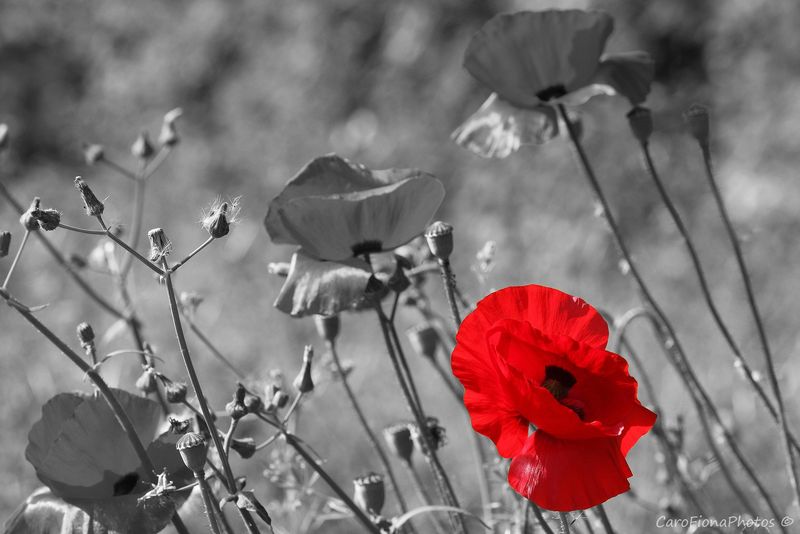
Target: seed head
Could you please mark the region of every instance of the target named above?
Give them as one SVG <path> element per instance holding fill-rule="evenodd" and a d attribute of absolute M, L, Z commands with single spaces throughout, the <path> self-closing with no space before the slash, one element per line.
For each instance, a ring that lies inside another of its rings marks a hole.
<path fill-rule="evenodd" d="M 651 109 L 640 106 L 634 106 L 627 114 L 629 125 L 634 136 L 641 144 L 647 144 L 653 131 L 653 121 Z"/>
<path fill-rule="evenodd" d="M 373 473 L 368 474 L 368 475 L 354 479 L 354 502 L 365 511 L 376 516 L 380 514 L 385 502 L 385 485 L 383 476 Z"/>
<path fill-rule="evenodd" d="M 708 146 L 710 129 L 709 120 L 709 113 L 707 108 L 698 104 L 692 104 L 684 114 L 684 120 L 688 128 L 690 135 L 696 139 L 700 145 L 704 147 Z"/>
<path fill-rule="evenodd" d="M 447 261 L 452 253 L 453 249 L 453 227 L 448 223 L 437 221 L 430 225 L 425 233 L 425 237 L 431 252 L 435 257 L 441 261 Z"/>
<path fill-rule="evenodd" d="M 0 258 L 7 256 L 9 252 L 11 241 L 12 234 L 7 231 L 2 231 L 0 234 Z"/>
<path fill-rule="evenodd" d="M 166 383 L 164 387 L 166 400 L 172 404 L 179 404 L 184 402 L 186 398 L 188 389 L 186 382 L 177 382 L 171 381 Z"/>
<path fill-rule="evenodd" d="M 301 393 L 307 393 L 313 391 L 314 385 L 312 378 L 311 371 L 312 370 L 311 365 L 314 353 L 312 345 L 306 345 L 304 350 L 303 363 L 300 371 L 293 383 L 294 387 Z"/>
<path fill-rule="evenodd" d="M 409 463 L 411 459 L 414 449 L 414 444 L 411 435 L 411 431 L 407 423 L 401 423 L 385 428 L 383 432 L 385 441 L 393 454 L 404 462 Z"/>
<path fill-rule="evenodd" d="M 154 155 L 154 150 L 149 138 L 147 131 L 142 131 L 131 146 L 131 153 L 135 156 L 143 160 L 148 160 Z"/>
<path fill-rule="evenodd" d="M 175 124 L 176 120 L 181 116 L 183 112 L 181 108 L 175 108 L 164 115 L 161 129 L 158 141 L 161 145 L 171 147 L 176 145 L 180 141 Z"/>
<path fill-rule="evenodd" d="M 86 322 L 82 322 L 76 327 L 77 335 L 78 339 L 84 349 L 94 344 L 95 338 L 95 334 L 90 324 Z"/>
<path fill-rule="evenodd" d="M 88 165 L 93 165 L 100 161 L 104 159 L 104 147 L 99 144 L 84 144 L 83 149 L 84 156 L 85 160 Z"/>
<path fill-rule="evenodd" d="M 95 217 L 101 215 L 104 210 L 104 205 L 95 195 L 91 189 L 79 175 L 74 181 L 76 189 L 78 190 L 82 198 L 87 215 Z"/>
<path fill-rule="evenodd" d="M 158 262 L 172 251 L 172 245 L 162 228 L 156 228 L 148 231 L 148 236 L 150 243 L 150 249 L 149 260 L 153 262 Z"/>
<path fill-rule="evenodd" d="M 334 342 L 338 336 L 340 329 L 340 320 L 338 315 L 329 316 L 315 315 L 314 320 L 318 335 L 327 342 Z"/>
<path fill-rule="evenodd" d="M 36 231 L 40 228 L 39 222 L 33 214 L 40 209 L 40 198 L 35 196 L 27 211 L 20 216 L 20 222 L 25 229 L 29 231 Z"/>
<path fill-rule="evenodd" d="M 256 446 L 253 438 L 246 438 L 232 439 L 230 447 L 239 454 L 242 459 L 247 459 L 253 456 L 256 451 Z"/>
<path fill-rule="evenodd" d="M 54 209 L 45 209 L 43 210 L 39 209 L 32 212 L 32 216 L 39 221 L 41 228 L 46 231 L 51 231 L 59 227 L 61 217 L 61 213 Z"/>
<path fill-rule="evenodd" d="M 440 340 L 438 333 L 434 327 L 429 322 L 423 322 L 413 327 L 406 332 L 412 347 L 420 356 L 431 359 L 435 359 Z"/>
<path fill-rule="evenodd" d="M 194 432 L 188 432 L 178 439 L 176 444 L 176 448 L 179 452 L 185 465 L 194 473 L 199 473 L 203 471 L 206 462 L 207 452 L 207 443 L 205 439 L 201 434 Z"/>

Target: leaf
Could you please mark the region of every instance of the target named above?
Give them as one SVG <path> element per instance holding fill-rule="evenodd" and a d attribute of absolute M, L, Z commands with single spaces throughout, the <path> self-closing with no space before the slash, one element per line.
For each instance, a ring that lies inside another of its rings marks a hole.
<path fill-rule="evenodd" d="M 456 507 L 440 505 L 428 505 L 413 509 L 400 516 L 395 518 L 392 522 L 392 525 L 395 532 L 399 531 L 402 526 L 413 517 L 425 513 L 444 512 L 451 513 L 456 513 L 476 520 L 477 521 L 489 531 L 493 529 L 478 516 L 466 510 Z"/>
<path fill-rule="evenodd" d="M 292 316 L 299 317 L 313 314 L 324 315 L 333 315 L 343 311 L 357 309 L 365 304 L 364 293 L 370 274 L 367 264 L 359 259 L 352 259 L 342 263 L 315 260 L 301 251 L 298 251 L 293 255 L 289 272 L 282 288 L 274 304 L 276 308 Z"/>

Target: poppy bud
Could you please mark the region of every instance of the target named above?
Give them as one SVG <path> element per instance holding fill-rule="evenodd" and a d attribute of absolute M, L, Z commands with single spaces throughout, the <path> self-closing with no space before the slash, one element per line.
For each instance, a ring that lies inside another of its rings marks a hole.
<path fill-rule="evenodd" d="M 304 350 L 303 363 L 300 371 L 293 383 L 294 387 L 301 393 L 307 393 L 313 391 L 314 385 L 311 374 L 311 365 L 314 353 L 312 345 L 306 345 Z"/>
<path fill-rule="evenodd" d="M 0 153 L 8 147 L 10 135 L 9 134 L 9 129 L 6 123 L 0 123 Z"/>
<path fill-rule="evenodd" d="M 179 404 L 184 402 L 186 398 L 188 389 L 186 382 L 178 382 L 170 381 L 164 386 L 166 400 L 170 403 L 175 404 Z"/>
<path fill-rule="evenodd" d="M 393 454 L 405 462 L 410 463 L 414 448 L 409 426 L 405 423 L 401 423 L 385 428 L 383 432 L 385 441 Z"/>
<path fill-rule="evenodd" d="M 149 260 L 155 262 L 160 260 L 171 252 L 172 246 L 163 229 L 159 228 L 155 228 L 148 232 L 148 236 L 150 243 L 150 249 Z"/>
<path fill-rule="evenodd" d="M 146 394 L 154 392 L 157 388 L 157 384 L 155 376 L 151 368 L 147 368 L 149 369 L 145 369 L 136 382 L 136 387 L 141 391 Z"/>
<path fill-rule="evenodd" d="M 79 176 L 74 179 L 75 186 L 78 190 L 82 198 L 87 215 L 92 216 L 97 216 L 102 215 L 104 208 L 103 202 L 99 201 L 91 189 L 82 178 Z"/>
<path fill-rule="evenodd" d="M 316 328 L 319 336 L 327 342 L 334 342 L 338 336 L 340 329 L 340 319 L 338 315 L 329 316 L 315 315 L 314 318 Z"/>
<path fill-rule="evenodd" d="M 12 234 L 8 231 L 4 231 L 0 233 L 0 257 L 4 257 L 7 256 L 10 248 Z"/>
<path fill-rule="evenodd" d="M 32 212 L 32 216 L 39 221 L 41 228 L 46 231 L 50 231 L 53 230 L 59 226 L 61 218 L 61 213 L 53 209 L 47 209 L 43 210 L 39 209 Z"/>
<path fill-rule="evenodd" d="M 385 486 L 383 476 L 373 473 L 368 474 L 368 475 L 354 479 L 354 501 L 360 508 L 373 515 L 379 516 L 385 501 Z"/>
<path fill-rule="evenodd" d="M 131 153 L 135 156 L 141 159 L 146 160 L 150 159 L 153 155 L 154 151 L 152 144 L 150 142 L 148 132 L 143 131 L 134 142 L 131 147 Z"/>
<path fill-rule="evenodd" d="M 212 208 L 209 214 L 203 219 L 202 224 L 203 228 L 208 232 L 211 237 L 216 238 L 221 238 L 227 235 L 230 230 L 229 222 L 227 217 L 228 207 L 228 203 L 224 202 L 219 205 Z"/>
<path fill-rule="evenodd" d="M 239 454 L 242 459 L 247 459 L 253 456 L 256 451 L 256 446 L 253 438 L 246 438 L 238 439 L 234 438 L 231 442 L 231 448 Z"/>
<path fill-rule="evenodd" d="M 95 338 L 95 334 L 92 327 L 86 322 L 81 322 L 77 327 L 77 336 L 79 341 L 84 349 L 88 346 L 93 345 Z"/>
<path fill-rule="evenodd" d="M 290 264 L 286 262 L 270 262 L 267 266 L 267 270 L 268 274 L 275 275 L 283 277 L 287 277 L 290 269 Z"/>
<path fill-rule="evenodd" d="M 29 231 L 33 231 L 38 230 L 40 225 L 38 221 L 33 214 L 40 209 L 40 197 L 35 197 L 29 207 L 27 211 L 23 213 L 20 217 L 20 222 L 25 229 Z"/>
<path fill-rule="evenodd" d="M 453 227 L 448 223 L 437 221 L 430 225 L 425 233 L 425 237 L 431 252 L 435 257 L 441 261 L 448 261 L 453 249 Z"/>
<path fill-rule="evenodd" d="M 431 359 L 435 359 L 437 349 L 440 342 L 438 332 L 430 323 L 424 322 L 413 327 L 406 332 L 412 347 L 419 355 Z"/>
<path fill-rule="evenodd" d="M 411 285 L 411 281 L 408 278 L 402 266 L 401 266 L 399 261 L 394 272 L 387 282 L 387 285 L 390 290 L 396 293 L 401 293 L 407 289 Z"/>
<path fill-rule="evenodd" d="M 428 416 L 425 423 L 428 440 L 432 447 L 437 450 L 444 446 L 447 443 L 446 432 L 445 428 L 439 425 L 439 420 L 435 417 Z M 411 431 L 411 437 L 416 446 L 422 450 L 422 437 L 416 424 L 410 424 L 409 427 Z"/>
<path fill-rule="evenodd" d="M 205 439 L 201 434 L 194 432 L 188 432 L 179 439 L 176 444 L 176 448 L 179 452 L 185 465 L 194 473 L 198 473 L 203 471 L 206 462 L 207 452 L 207 443 Z"/>
<path fill-rule="evenodd" d="M 175 121 L 181 116 L 183 112 L 181 108 L 176 108 L 165 114 L 163 121 L 158 141 L 161 145 L 171 147 L 175 145 L 179 142 L 179 137 L 175 125 Z"/>
<path fill-rule="evenodd" d="M 256 395 L 249 394 L 245 395 L 244 404 L 248 411 L 248 413 L 256 413 L 260 412 L 263 406 L 262 398 Z"/>
<path fill-rule="evenodd" d="M 710 129 L 709 122 L 709 113 L 707 108 L 698 104 L 692 104 L 683 115 L 684 119 L 689 131 L 690 135 L 696 139 L 701 146 L 707 146 L 709 142 L 709 133 Z"/>
<path fill-rule="evenodd" d="M 248 410 L 244 403 L 246 391 L 242 385 L 238 384 L 232 401 L 226 405 L 226 413 L 233 419 L 238 420 L 248 414 Z"/>
<path fill-rule="evenodd" d="M 364 294 L 367 299 L 376 301 L 385 295 L 386 289 L 386 285 L 378 279 L 375 275 L 371 275 L 367 282 Z"/>
<path fill-rule="evenodd" d="M 88 165 L 93 165 L 100 161 L 104 159 L 104 146 L 97 144 L 84 144 L 83 149 L 84 156 L 85 160 Z"/>
<path fill-rule="evenodd" d="M 653 131 L 653 124 L 652 113 L 650 109 L 642 106 L 634 106 L 627 114 L 629 125 L 634 136 L 641 144 L 647 144 Z"/>
<path fill-rule="evenodd" d="M 283 408 L 287 405 L 289 398 L 288 394 L 281 390 L 277 390 L 274 394 L 269 404 L 265 409 L 268 413 L 273 413 L 279 409 Z"/>

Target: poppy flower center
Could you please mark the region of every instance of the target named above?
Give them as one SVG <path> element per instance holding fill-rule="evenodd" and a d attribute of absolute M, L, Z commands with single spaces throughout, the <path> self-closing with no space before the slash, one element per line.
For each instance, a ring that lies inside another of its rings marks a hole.
<path fill-rule="evenodd" d="M 536 96 L 541 100 L 546 102 L 554 98 L 558 98 L 563 96 L 567 94 L 567 90 L 563 84 L 558 84 L 546 88 L 536 93 Z"/>
<path fill-rule="evenodd" d="M 365 254 L 378 253 L 382 251 L 382 245 L 381 241 L 377 240 L 368 240 L 352 246 L 351 248 L 354 258 Z"/>
<path fill-rule="evenodd" d="M 541 385 L 551 393 L 555 399 L 560 401 L 566 397 L 569 391 L 576 384 L 576 378 L 569 372 L 557 366 L 545 366 L 545 378 Z"/>

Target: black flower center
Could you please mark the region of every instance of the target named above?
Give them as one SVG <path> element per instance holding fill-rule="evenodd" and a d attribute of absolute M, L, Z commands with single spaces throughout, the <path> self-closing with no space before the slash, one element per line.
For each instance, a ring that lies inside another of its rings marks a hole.
<path fill-rule="evenodd" d="M 541 100 L 546 102 L 554 98 L 558 98 L 567 94 L 566 87 L 562 84 L 552 86 L 548 87 L 536 93 L 536 96 Z"/>
<path fill-rule="evenodd" d="M 576 378 L 569 372 L 557 366 L 545 366 L 545 378 L 541 385 L 551 393 L 556 400 L 561 400 L 566 397 L 569 391 L 576 383 Z"/>
<path fill-rule="evenodd" d="M 377 240 L 368 240 L 352 246 L 351 249 L 353 252 L 353 256 L 356 257 L 366 254 L 378 253 L 382 251 L 382 245 L 381 241 Z"/>

